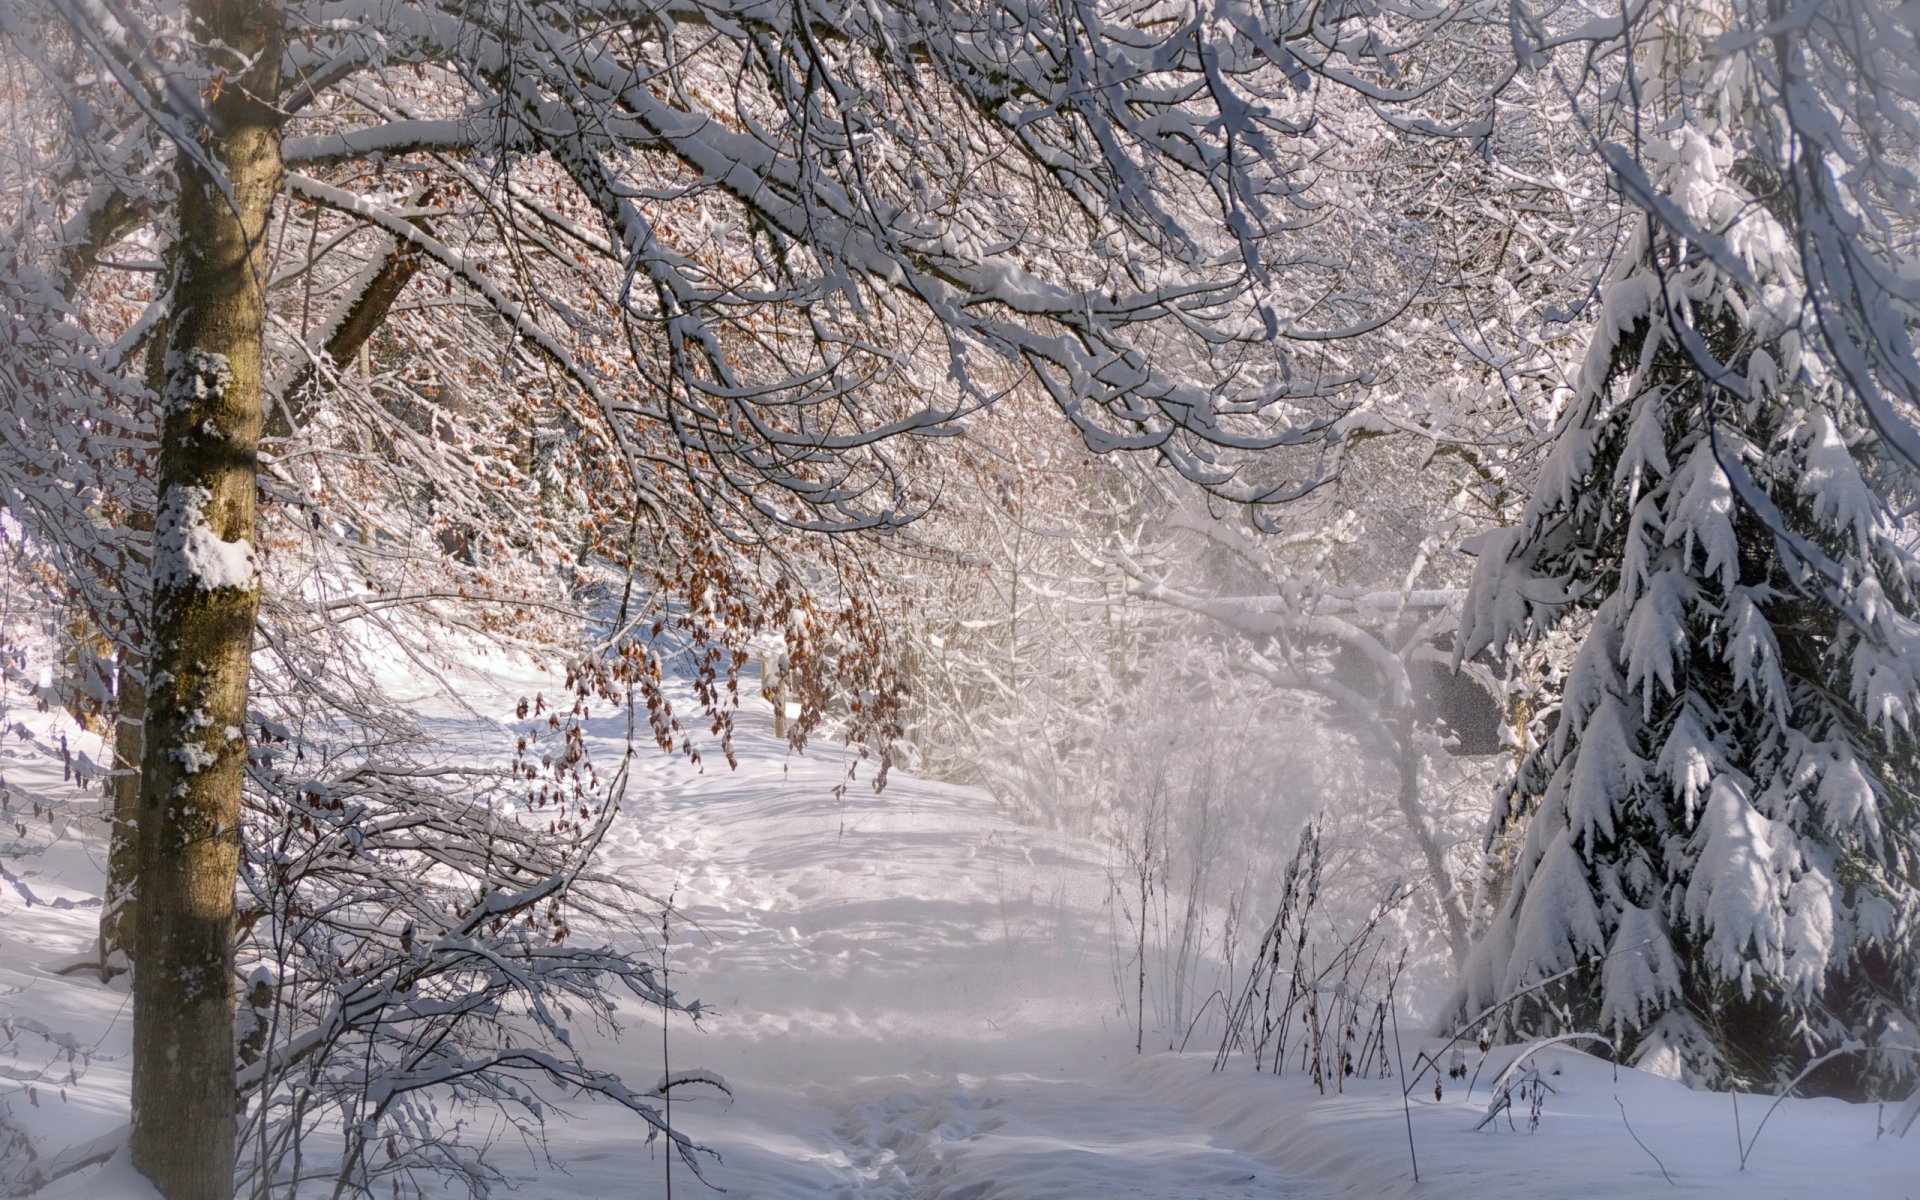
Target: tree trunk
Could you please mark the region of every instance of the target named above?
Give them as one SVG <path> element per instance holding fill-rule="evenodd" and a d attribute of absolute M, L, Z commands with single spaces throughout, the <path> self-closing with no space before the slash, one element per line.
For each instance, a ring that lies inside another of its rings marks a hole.
<path fill-rule="evenodd" d="M 136 888 L 139 868 L 138 831 L 141 790 L 144 725 L 147 707 L 147 638 L 143 625 L 132 614 L 151 615 L 151 586 L 139 590 L 133 582 L 142 571 L 122 580 L 122 597 L 132 625 L 123 635 L 115 707 L 117 713 L 111 783 L 108 871 L 99 930 L 99 971 L 103 982 L 132 965 L 137 953 Z M 146 383 L 152 394 L 161 395 L 166 387 L 164 367 L 169 328 L 163 319 L 151 333 L 146 354 Z M 154 512 L 138 509 L 129 515 L 129 526 L 152 535 Z M 170 275 L 179 271 L 178 245 L 166 249 L 167 269 Z M 138 562 L 150 578 L 153 560 L 150 554 Z"/>
<path fill-rule="evenodd" d="M 238 860 L 250 651 L 258 607 L 258 580 L 253 561 L 257 445 L 262 425 L 261 379 L 266 225 L 282 178 L 277 111 L 282 30 L 271 0 L 192 0 L 190 12 L 196 42 L 206 48 L 206 148 L 225 179 L 215 179 L 196 153 L 179 153 L 178 255 L 164 369 L 145 715 L 138 833 L 137 969 L 134 978 L 133 1163 L 168 1200 L 230 1200 L 233 1184 L 236 1094 L 232 985 L 233 904 Z"/>
<path fill-rule="evenodd" d="M 144 657 L 123 651 L 119 679 L 110 811 L 108 878 L 99 929 L 100 971 L 103 982 L 131 962 L 134 955 L 135 910 L 134 893 L 138 872 L 138 842 L 136 836 L 141 795 L 142 728 L 146 709 Z"/>

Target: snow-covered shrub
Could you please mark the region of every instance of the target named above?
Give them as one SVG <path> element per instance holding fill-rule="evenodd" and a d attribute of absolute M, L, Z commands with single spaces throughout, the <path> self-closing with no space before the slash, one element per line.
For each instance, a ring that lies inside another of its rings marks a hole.
<path fill-rule="evenodd" d="M 277 599 L 264 652 L 256 655 L 239 891 L 235 1037 L 245 1104 L 238 1168 L 241 1192 L 321 1179 L 351 1196 L 444 1185 L 481 1195 L 501 1182 L 485 1151 L 505 1127 L 537 1145 L 556 1101 L 585 1096 L 624 1107 L 691 1166 L 700 1150 L 669 1127 L 660 1101 L 597 1067 L 582 1033 L 618 1031 L 633 1009 L 683 1021 L 700 1006 L 674 998 L 657 971 L 649 916 L 662 906 L 636 882 L 600 871 L 596 853 L 623 797 L 625 763 L 597 763 L 586 753 L 585 722 L 625 720 L 630 743 L 679 751 L 703 745 L 690 717 L 710 726 L 724 752 L 740 639 L 712 562 L 672 610 L 642 583 L 619 630 L 582 620 L 582 606 L 611 615 L 623 578 L 599 560 L 552 573 L 476 542 L 475 561 L 519 594 L 511 605 L 432 586 L 439 553 L 397 563 L 397 579 L 335 550 L 337 530 L 295 530 L 274 543 Z M 475 713 L 478 736 L 416 714 L 404 695 L 423 681 L 457 705 L 462 674 L 490 650 L 530 652 L 550 662 L 556 643 L 612 642 L 574 663 L 562 691 L 525 697 L 508 738 Z M 389 545 L 434 546 L 424 515 L 396 502 L 364 509 L 384 521 Z M 372 595 L 413 593 L 413 603 L 353 603 L 351 620 L 322 618 L 358 582 Z M 658 624 L 657 651 L 632 635 Z M 662 679 L 674 684 L 682 711 L 667 706 Z M 651 568 L 655 585 L 675 567 L 664 559 Z M 599 933 L 589 942 L 578 933 L 584 914 Z"/>
<path fill-rule="evenodd" d="M 573 1036 L 584 1025 L 613 1030 L 623 997 L 659 1012 L 698 1015 L 699 1005 L 676 1000 L 652 965 L 644 914 L 657 905 L 633 885 L 595 872 L 594 855 L 623 795 L 624 769 L 602 782 L 585 752 L 582 726 L 589 704 L 619 704 L 584 675 L 555 711 L 532 703 L 517 752 L 507 768 L 453 763 L 396 717 L 372 734 L 316 720 L 301 728 L 263 722 L 253 756 L 242 885 L 238 1046 L 247 1110 L 240 1150 L 240 1188 L 245 1195 L 323 1178 L 350 1196 L 438 1178 L 480 1196 L 504 1181 L 488 1162 L 480 1115 L 495 1114 L 536 1142 L 557 1095 L 591 1096 L 624 1106 L 698 1173 L 697 1146 L 671 1128 L 655 1100 L 592 1065 Z M 630 931 L 623 945 L 582 943 L 572 927 L 583 911 Z"/>

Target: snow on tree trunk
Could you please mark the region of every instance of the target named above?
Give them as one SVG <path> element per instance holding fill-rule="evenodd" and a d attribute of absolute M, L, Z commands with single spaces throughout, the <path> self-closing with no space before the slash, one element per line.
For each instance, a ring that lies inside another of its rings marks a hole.
<path fill-rule="evenodd" d="M 135 1048 L 132 1149 L 134 1163 L 169 1200 L 214 1200 L 232 1195 L 236 1096 L 233 1002 L 233 906 L 238 858 L 250 655 L 259 597 L 254 555 L 257 446 L 262 424 L 261 385 L 267 221 L 282 180 L 275 110 L 281 55 L 278 11 L 260 0 L 195 0 L 189 16 L 206 54 L 204 154 L 182 145 L 178 158 L 179 251 L 164 366 L 163 420 L 152 570 L 152 600 L 139 829 L 138 969 L 134 981 Z"/>
<path fill-rule="evenodd" d="M 1614 1038 L 1625 1060 L 1712 1086 L 1772 1084 L 1849 1041 L 1864 1044 L 1809 1082 L 1830 1091 L 1873 1092 L 1913 1073 L 1917 830 L 1913 785 L 1916 612 L 1920 571 L 1895 509 L 1913 481 L 1870 424 L 1851 383 L 1818 354 L 1800 263 L 1777 199 L 1789 160 L 1768 138 L 1766 42 L 1742 51 L 1725 24 L 1762 16 L 1735 7 L 1673 9 L 1651 30 L 1638 158 L 1608 152 L 1627 189 L 1648 210 L 1604 293 L 1604 311 L 1536 493 L 1508 539 L 1482 553 L 1466 617 L 1465 653 L 1543 631 L 1578 610 L 1592 621 L 1566 676 L 1558 727 L 1527 759 L 1493 826 L 1528 822 L 1510 892 L 1467 968 L 1457 1013 L 1467 1017 L 1554 973 L 1578 966 L 1565 983 L 1528 995 L 1501 1012 L 1509 1035 L 1595 1029 Z M 1840 569 L 1836 579 L 1812 569 L 1812 546 Z"/>

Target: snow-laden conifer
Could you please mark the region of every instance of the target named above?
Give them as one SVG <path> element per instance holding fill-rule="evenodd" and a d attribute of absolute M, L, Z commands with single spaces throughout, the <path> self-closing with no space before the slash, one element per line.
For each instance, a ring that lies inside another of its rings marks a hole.
<path fill-rule="evenodd" d="M 1628 1061 L 1705 1084 L 1767 1083 L 1791 1076 L 1818 1055 L 1857 1043 L 1814 1080 L 1829 1089 L 1873 1088 L 1914 1071 L 1920 811 L 1913 774 L 1920 635 L 1914 620 L 1920 571 L 1903 511 L 1911 495 L 1910 469 L 1869 419 L 1857 379 L 1837 370 L 1802 271 L 1787 173 L 1827 168 L 1789 159 L 1780 120 L 1781 42 L 1738 37 L 1757 11 L 1673 5 L 1639 58 L 1638 145 L 1605 151 L 1624 189 L 1643 209 L 1605 287 L 1594 337 L 1523 519 L 1482 551 L 1466 619 L 1465 654 L 1562 624 L 1586 630 L 1566 672 L 1558 721 L 1529 755 L 1491 830 L 1517 839 L 1510 890 L 1466 971 L 1458 1015 L 1467 1018 L 1569 967 L 1573 975 L 1499 1010 L 1510 1032 L 1601 1031 Z"/>

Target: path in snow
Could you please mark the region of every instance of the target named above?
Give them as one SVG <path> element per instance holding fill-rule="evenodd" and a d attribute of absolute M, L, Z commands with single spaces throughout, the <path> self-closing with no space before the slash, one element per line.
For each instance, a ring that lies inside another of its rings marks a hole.
<path fill-rule="evenodd" d="M 735 1100 L 676 1105 L 676 1124 L 726 1155 L 708 1177 L 738 1198 L 833 1197 L 849 1200 L 1039 1200 L 1110 1196 L 1148 1200 L 1236 1200 L 1321 1194 L 1149 1098 L 1119 1073 L 1135 1058 L 1116 980 L 1109 853 L 1097 844 L 1021 826 L 997 815 L 982 794 L 899 776 L 877 797 L 862 777 L 836 795 L 843 771 L 837 750 L 798 758 L 746 720 L 738 772 L 643 755 L 609 848 L 611 861 L 674 900 L 686 923 L 674 932 L 673 970 L 687 994 L 718 1010 L 697 1032 L 674 1031 L 673 1068 L 716 1068 L 735 1086 Z M 585 1183 L 601 1169 L 631 1173 L 632 1156 L 605 1143 L 633 1138 L 632 1126 L 598 1114 L 555 1132 L 556 1154 Z M 652 1037 L 609 1045 L 632 1079 L 652 1078 L 659 1065 L 657 1025 Z M 616 762 L 620 725 L 595 722 L 590 746 L 600 763 Z"/>

